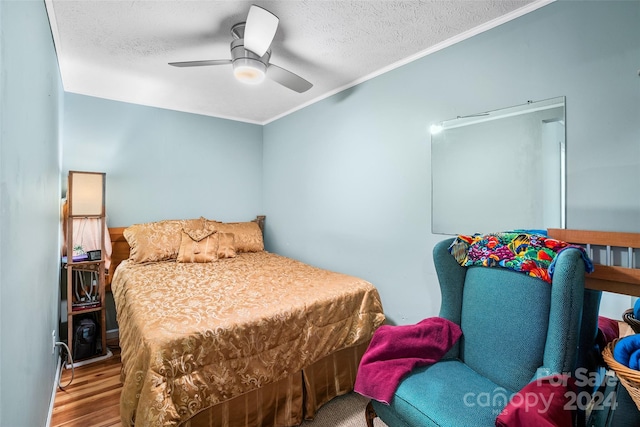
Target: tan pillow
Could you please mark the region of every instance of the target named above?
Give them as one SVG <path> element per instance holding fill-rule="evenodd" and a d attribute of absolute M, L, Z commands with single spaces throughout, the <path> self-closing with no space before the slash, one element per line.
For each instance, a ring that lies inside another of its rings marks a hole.
<path fill-rule="evenodd" d="M 234 234 L 228 233 L 218 232 L 218 247 L 217 256 L 219 259 L 228 258 L 232 258 L 236 257 L 236 251 L 234 242 L 235 238 Z"/>
<path fill-rule="evenodd" d="M 203 228 L 203 220 L 199 218 L 190 220 L 168 220 L 139 224 L 135 224 L 125 229 L 123 234 L 130 247 L 130 254 L 129 258 L 132 262 L 139 263 L 172 260 L 176 260 L 181 243 L 181 237 L 182 229 L 186 227 L 188 228 L 197 229 Z"/>
<path fill-rule="evenodd" d="M 195 229 L 183 228 L 181 235 L 181 243 L 177 257 L 177 262 L 190 263 L 200 263 L 211 262 L 217 260 L 218 245 L 219 237 L 215 230 L 207 229 Z"/>
<path fill-rule="evenodd" d="M 234 243 L 236 252 L 258 252 L 264 250 L 263 234 L 260 228 L 256 222 L 223 223 L 215 221 L 207 220 L 206 227 L 214 229 L 220 233 L 230 233 L 234 234 Z"/>

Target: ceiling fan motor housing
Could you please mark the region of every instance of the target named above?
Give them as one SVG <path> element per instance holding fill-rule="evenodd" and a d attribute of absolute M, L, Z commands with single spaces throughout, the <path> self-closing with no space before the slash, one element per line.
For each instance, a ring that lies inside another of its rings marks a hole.
<path fill-rule="evenodd" d="M 271 51 L 269 50 L 261 57 L 250 51 L 244 48 L 244 39 L 236 39 L 231 42 L 231 54 L 234 71 L 234 75 L 239 79 L 247 83 L 259 83 L 264 80 L 266 73 L 267 65 L 270 59 Z"/>

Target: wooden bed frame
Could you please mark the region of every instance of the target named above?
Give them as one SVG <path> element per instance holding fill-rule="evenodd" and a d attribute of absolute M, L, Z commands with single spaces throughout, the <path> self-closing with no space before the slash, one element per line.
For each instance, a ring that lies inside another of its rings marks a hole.
<path fill-rule="evenodd" d="M 561 229 L 548 229 L 549 237 L 585 247 L 591 259 L 597 258 L 594 262 L 595 272 L 585 275 L 585 288 L 599 290 L 640 297 L 640 262 L 635 261 L 640 258 L 640 233 L 611 232 Z M 605 263 L 597 263 L 598 259 L 603 258 L 594 256 L 596 251 L 604 252 Z"/>

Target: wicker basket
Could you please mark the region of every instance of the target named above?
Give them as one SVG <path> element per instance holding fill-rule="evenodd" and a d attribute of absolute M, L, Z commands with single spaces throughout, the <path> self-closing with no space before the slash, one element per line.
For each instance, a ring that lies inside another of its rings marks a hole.
<path fill-rule="evenodd" d="M 616 361 L 613 356 L 613 350 L 619 339 L 615 339 L 606 346 L 602 353 L 603 358 L 605 362 L 616 374 L 620 382 L 628 392 L 639 410 L 640 410 L 640 371 L 632 369 Z"/>
<path fill-rule="evenodd" d="M 634 318 L 634 309 L 632 308 L 627 310 L 623 313 L 623 320 L 633 329 L 635 333 L 640 333 L 640 321 Z"/>

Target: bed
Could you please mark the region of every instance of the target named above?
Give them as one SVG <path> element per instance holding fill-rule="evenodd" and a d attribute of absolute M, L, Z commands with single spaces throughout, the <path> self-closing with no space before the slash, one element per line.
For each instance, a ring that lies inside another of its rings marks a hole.
<path fill-rule="evenodd" d="M 640 297 L 640 233 L 613 232 L 563 229 L 548 229 L 548 235 L 553 238 L 585 247 L 589 256 L 594 262 L 595 271 L 585 277 L 585 288 L 590 289 Z"/>
<path fill-rule="evenodd" d="M 122 363 L 121 377 L 123 385 L 120 408 L 123 426 L 293 426 L 313 417 L 319 407 L 334 397 L 352 391 L 359 362 L 375 329 L 385 320 L 378 292 L 373 285 L 359 278 L 321 269 L 265 251 L 262 242 L 263 216 L 251 222 L 230 224 L 203 219 L 167 221 L 110 229 L 113 252 L 108 280 L 116 304 Z M 210 262 L 196 262 L 209 255 L 215 258 Z M 204 220 L 206 227 L 195 226 Z"/>

